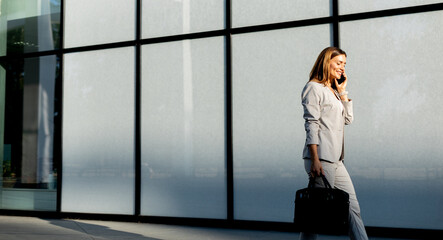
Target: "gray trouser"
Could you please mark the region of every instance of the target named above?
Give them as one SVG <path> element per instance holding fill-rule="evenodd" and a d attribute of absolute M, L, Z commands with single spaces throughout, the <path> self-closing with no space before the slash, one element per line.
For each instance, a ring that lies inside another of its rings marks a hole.
<path fill-rule="evenodd" d="M 368 238 L 366 232 L 360 213 L 360 209 L 358 201 L 355 192 L 353 184 L 349 175 L 342 161 L 340 161 L 333 163 L 326 161 L 321 161 L 323 169 L 325 173 L 326 178 L 330 184 L 334 188 L 341 189 L 349 194 L 350 202 L 350 224 L 349 235 L 352 240 L 367 240 Z M 301 233 L 300 240 L 313 240 L 317 239 L 317 234 Z M 318 177 L 316 179 L 316 187 L 324 187 L 324 184 L 322 178 Z M 308 174 L 310 172 L 311 164 L 311 160 L 305 160 L 305 168 Z"/>

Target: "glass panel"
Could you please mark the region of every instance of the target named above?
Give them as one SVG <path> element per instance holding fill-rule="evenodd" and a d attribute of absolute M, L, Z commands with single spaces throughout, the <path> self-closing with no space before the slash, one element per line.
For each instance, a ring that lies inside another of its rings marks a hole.
<path fill-rule="evenodd" d="M 373 226 L 409 228 L 443 229 L 443 191 L 443 161 L 441 161 L 443 136 L 443 113 L 440 109 L 443 101 L 441 78 L 442 73 L 441 54 L 443 50 L 443 29 L 440 24 L 443 17 L 443 11 L 343 23 L 340 27 L 341 45 L 348 54 L 347 72 L 350 80 L 348 86 L 350 94 L 355 100 L 354 106 L 355 122 L 347 133 L 348 169 L 353 175 L 354 182 L 359 193 L 362 213 L 366 225 Z"/>
<path fill-rule="evenodd" d="M 65 28 L 64 43 L 66 48 L 73 47 L 110 43 L 124 41 L 135 40 L 136 0 L 114 0 L 111 2 L 108 0 L 65 0 Z"/>
<path fill-rule="evenodd" d="M 232 0 L 232 27 L 241 27 L 245 26 L 265 24 L 314 18 L 330 16 L 331 8 L 331 0 L 296 0 L 298 1 L 290 0 L 256 0 L 252 1 L 248 0 Z"/>
<path fill-rule="evenodd" d="M 69 54 L 65 55 L 64 66 L 64 89 L 63 154 L 63 176 L 62 211 L 73 212 L 127 214 L 134 214 L 134 129 L 135 113 L 134 109 L 135 75 L 135 56 L 133 47 L 122 48 Z"/>
<path fill-rule="evenodd" d="M 233 35 L 233 125 L 234 165 L 234 200 L 235 218 L 245 220 L 282 221 L 291 222 L 293 218 L 293 203 L 296 189 L 306 187 L 308 179 L 305 172 L 302 157 L 302 150 L 305 138 L 303 111 L 300 100 L 300 96 L 302 89 L 308 80 L 311 68 L 317 56 L 322 49 L 330 45 L 330 25 L 315 26 L 238 35 Z"/>
<path fill-rule="evenodd" d="M 60 158 L 58 149 L 54 140 L 54 122 L 60 121 L 59 108 L 60 96 L 56 96 L 56 79 L 58 75 L 58 62 L 56 56 L 48 56 L 37 58 L 30 58 L 3 63 L 0 67 L 0 153 L 2 176 L 0 186 L 0 208 L 7 209 L 56 211 L 57 167 L 56 160 Z"/>
<path fill-rule="evenodd" d="M 373 0 L 369 1 L 365 0 L 339 0 L 339 14 L 348 14 L 362 12 L 382 10 L 406 7 L 422 5 L 437 3 L 442 3 L 442 0 L 388 0 L 390 1 L 382 0 Z"/>
<path fill-rule="evenodd" d="M 225 131 L 225 74 L 224 41 L 223 37 L 191 40 L 143 46 L 142 95 L 142 171 L 141 214 L 146 215 L 184 217 L 219 218 L 226 218 Z"/>
<path fill-rule="evenodd" d="M 2 0 L 0 3 L 0 56 L 4 56 L 8 54 L 26 53 L 33 52 L 53 50 L 59 48 L 60 12 L 60 0 L 36 0 L 32 1 L 24 0 Z"/>
<path fill-rule="evenodd" d="M 225 19 L 224 15 L 225 13 L 225 0 L 142 0 L 142 14 L 143 38 L 182 34 L 189 33 L 223 29 L 225 25 L 224 23 Z"/>

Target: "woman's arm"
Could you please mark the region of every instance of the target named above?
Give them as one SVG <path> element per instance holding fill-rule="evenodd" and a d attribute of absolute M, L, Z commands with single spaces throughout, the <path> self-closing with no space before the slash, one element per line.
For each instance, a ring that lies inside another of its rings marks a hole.
<path fill-rule="evenodd" d="M 320 103 L 321 101 L 320 96 L 315 87 L 316 85 L 309 84 L 311 85 L 307 85 L 302 93 L 302 104 L 304 109 L 304 113 L 306 136 L 306 143 L 309 151 L 311 162 L 311 172 L 310 174 L 312 177 L 319 176 L 324 173 L 321 162 L 320 163 L 318 152 L 318 144 L 320 144 L 319 135 L 320 126 L 319 125 L 319 121 L 321 114 L 321 108 Z"/>
<path fill-rule="evenodd" d="M 346 73 L 343 73 L 345 80 L 340 84 L 339 85 L 337 79 L 335 79 L 335 83 L 336 89 L 340 96 L 340 98 L 342 102 L 345 109 L 345 124 L 348 125 L 352 123 L 353 119 L 353 105 L 351 99 L 349 99 L 347 95 L 348 93 L 346 90 L 348 79 Z"/>
<path fill-rule="evenodd" d="M 317 145 L 315 144 L 311 144 L 307 146 L 310 152 L 311 158 L 311 175 L 312 177 L 324 175 L 324 173 L 321 162 L 320 161 L 318 156 Z"/>
<path fill-rule="evenodd" d="M 305 120 L 306 142 L 307 145 L 313 144 L 318 145 L 320 141 L 319 140 L 319 129 L 320 131 L 319 121 L 321 114 L 320 100 L 320 96 L 317 89 L 315 85 L 311 84 L 307 84 L 304 89 L 302 93 L 302 103 L 304 111 L 303 117 Z"/>

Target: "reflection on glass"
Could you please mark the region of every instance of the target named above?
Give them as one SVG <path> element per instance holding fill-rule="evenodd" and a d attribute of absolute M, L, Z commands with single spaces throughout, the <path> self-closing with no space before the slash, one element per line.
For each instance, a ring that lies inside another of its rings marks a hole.
<path fill-rule="evenodd" d="M 30 58 L 3 63 L 0 69 L 0 116 L 1 120 L 0 130 L 1 134 L 0 143 L 0 154 L 2 174 L 0 189 L 1 197 L 0 207 L 8 209 L 33 210 L 55 210 L 56 204 L 56 189 L 57 167 L 53 160 L 59 153 L 54 151 L 54 121 L 58 121 L 59 115 L 55 107 L 60 103 L 55 104 L 60 98 L 56 97 L 55 91 L 58 65 L 56 55 L 37 58 Z"/>
<path fill-rule="evenodd" d="M 60 0 L 35 0 L 31 1 L 21 0 L 0 0 L 0 56 L 4 56 L 8 54 L 26 53 L 33 52 L 53 50 L 59 48 L 60 10 Z"/>

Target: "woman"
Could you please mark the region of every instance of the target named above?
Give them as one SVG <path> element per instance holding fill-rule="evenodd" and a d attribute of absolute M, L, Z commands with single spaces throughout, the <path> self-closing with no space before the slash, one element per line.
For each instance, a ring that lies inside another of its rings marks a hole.
<path fill-rule="evenodd" d="M 302 92 L 302 104 L 304 109 L 304 113 L 306 136 L 306 141 L 303 152 L 303 156 L 305 164 L 305 169 L 310 177 L 315 177 L 316 187 L 324 187 L 321 175 L 325 175 L 331 186 L 345 191 L 349 194 L 350 200 L 350 225 L 349 234 L 351 239 L 368 239 L 360 214 L 360 210 L 353 185 L 349 175 L 343 163 L 344 159 L 344 126 L 353 122 L 353 105 L 346 89 L 348 83 L 348 79 L 345 70 L 346 60 L 347 54 L 342 50 L 335 47 L 328 47 L 320 53 L 310 73 L 310 80 L 305 86 Z M 309 239 L 316 239 L 316 234 L 301 233 L 300 239 L 304 240 Z"/>

